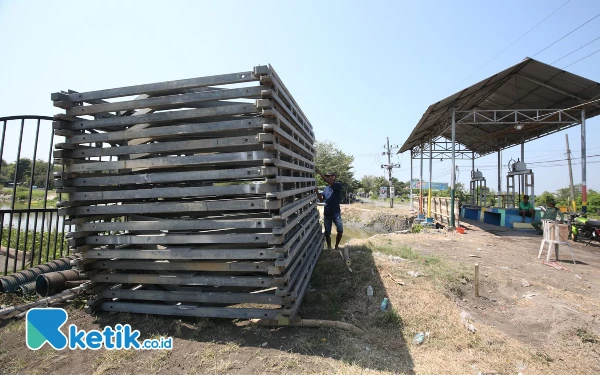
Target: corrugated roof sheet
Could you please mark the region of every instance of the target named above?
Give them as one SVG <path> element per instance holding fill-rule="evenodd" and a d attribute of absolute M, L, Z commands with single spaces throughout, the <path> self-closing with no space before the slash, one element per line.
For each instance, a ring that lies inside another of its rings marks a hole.
<path fill-rule="evenodd" d="M 451 121 L 452 107 L 456 105 L 456 111 L 484 110 L 566 109 L 600 98 L 600 87 L 599 83 L 554 67 L 527 57 L 525 60 L 438 102 L 429 106 L 409 137 L 401 148 L 399 153 L 407 151 L 429 140 L 431 136 L 440 136 L 451 139 Z M 522 139 L 528 141 L 578 124 L 577 120 L 570 124 L 546 124 L 539 122 L 532 122 L 530 126 L 526 124 L 520 131 L 514 130 L 514 124 L 457 124 L 455 140 L 481 156 L 520 144 Z M 582 107 L 586 109 L 586 119 L 600 114 L 600 102 Z"/>

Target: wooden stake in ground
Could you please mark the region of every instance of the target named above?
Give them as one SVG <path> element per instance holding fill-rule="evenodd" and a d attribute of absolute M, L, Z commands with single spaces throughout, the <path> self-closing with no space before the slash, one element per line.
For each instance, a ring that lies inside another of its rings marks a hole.
<path fill-rule="evenodd" d="M 474 278 L 475 292 L 475 297 L 479 297 L 479 265 L 477 262 L 475 265 L 475 274 Z"/>

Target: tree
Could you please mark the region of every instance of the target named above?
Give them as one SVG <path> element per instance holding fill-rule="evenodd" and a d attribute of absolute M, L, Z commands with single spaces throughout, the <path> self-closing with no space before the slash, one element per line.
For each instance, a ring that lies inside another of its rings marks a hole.
<path fill-rule="evenodd" d="M 549 192 L 545 191 L 543 193 L 535 197 L 535 201 L 536 205 L 546 205 L 549 200 L 551 200 L 551 199 L 556 201 L 556 199 L 555 195 Z"/>
<path fill-rule="evenodd" d="M 594 214 L 597 214 L 599 209 L 600 209 L 600 193 L 599 193 L 594 190 L 590 189 L 587 193 L 588 209 L 588 211 Z"/>
<path fill-rule="evenodd" d="M 352 172 L 354 157 L 346 154 L 336 147 L 335 143 L 328 141 L 321 142 L 317 142 L 315 146 L 316 153 L 315 158 L 315 164 L 323 173 L 327 173 L 329 171 L 333 171 L 337 173 L 337 180 L 343 184 L 344 188 L 342 192 L 343 196 L 346 196 L 346 194 L 355 192 L 359 187 L 359 182 L 355 180 Z M 322 187 L 325 183 L 320 176 L 317 175 L 317 185 Z"/>
<path fill-rule="evenodd" d="M 401 181 L 394 177 L 393 176 L 391 180 L 392 182 L 392 187 L 393 185 L 395 191 L 395 195 L 398 197 L 401 197 L 404 191 L 404 189 L 407 185 L 405 182 Z"/>
<path fill-rule="evenodd" d="M 376 177 L 372 175 L 366 175 L 361 178 L 360 184 L 360 188 L 362 188 L 363 192 L 369 194 L 367 195 L 371 195 L 378 187 L 376 189 L 375 184 L 375 179 Z"/>

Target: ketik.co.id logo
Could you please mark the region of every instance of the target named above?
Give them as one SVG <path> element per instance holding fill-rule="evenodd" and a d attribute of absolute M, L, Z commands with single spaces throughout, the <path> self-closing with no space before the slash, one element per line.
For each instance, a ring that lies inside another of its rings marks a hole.
<path fill-rule="evenodd" d="M 38 350 L 47 342 L 51 347 L 57 350 L 64 350 L 67 346 L 71 349 L 86 349 L 97 350 L 103 347 L 110 350 L 117 349 L 132 349 L 136 350 L 155 349 L 172 349 L 172 338 L 147 339 L 140 343 L 139 338 L 140 334 L 139 330 L 133 330 L 129 324 L 118 324 L 113 328 L 108 326 L 102 331 L 94 330 L 86 331 L 78 329 L 76 325 L 71 324 L 68 329 L 68 337 L 60 329 L 67 322 L 68 314 L 63 308 L 35 308 L 28 311 L 26 318 L 26 343 L 29 349 Z"/>

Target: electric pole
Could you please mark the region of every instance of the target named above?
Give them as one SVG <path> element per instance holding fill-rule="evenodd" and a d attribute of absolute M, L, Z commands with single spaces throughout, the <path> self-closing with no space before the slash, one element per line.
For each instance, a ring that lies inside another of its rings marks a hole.
<path fill-rule="evenodd" d="M 390 208 L 393 208 L 393 198 L 396 192 L 393 192 L 392 175 L 392 169 L 400 167 L 399 163 L 393 164 L 391 161 L 391 154 L 393 149 L 399 148 L 399 145 L 391 145 L 390 147 L 389 141 L 389 137 L 386 137 L 387 143 L 383 147 L 387 150 L 383 154 L 384 156 L 387 152 L 388 160 L 388 164 L 382 165 L 381 164 L 381 168 L 384 168 L 388 170 L 389 180 L 389 188 L 388 186 L 390 197 Z"/>

